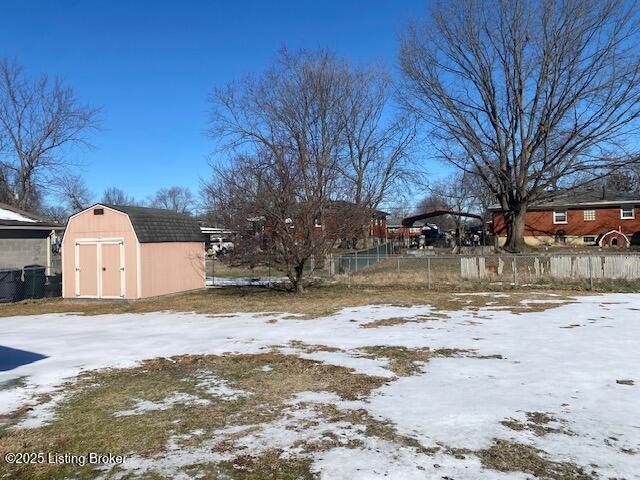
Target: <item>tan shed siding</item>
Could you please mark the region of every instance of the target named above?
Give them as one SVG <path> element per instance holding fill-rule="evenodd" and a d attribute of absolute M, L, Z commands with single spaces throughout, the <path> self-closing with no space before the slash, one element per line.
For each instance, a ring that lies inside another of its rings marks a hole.
<path fill-rule="evenodd" d="M 203 243 L 187 242 L 174 242 L 170 243 L 144 243 L 140 245 L 140 261 L 142 297 L 149 297 L 189 290 L 204 288 L 205 284 L 205 255 Z"/>
<path fill-rule="evenodd" d="M 92 208 L 79 213 L 71 218 L 64 233 L 63 244 L 63 252 L 64 274 L 63 279 L 65 297 L 71 298 L 75 297 L 75 240 L 87 239 L 123 238 L 125 254 L 125 298 L 133 299 L 138 297 L 137 286 L 137 239 L 127 215 L 105 207 L 103 215 L 94 215 Z"/>

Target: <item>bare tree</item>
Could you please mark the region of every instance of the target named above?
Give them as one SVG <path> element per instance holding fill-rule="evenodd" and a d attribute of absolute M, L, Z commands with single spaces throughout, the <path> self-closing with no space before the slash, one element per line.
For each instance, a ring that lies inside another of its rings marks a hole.
<path fill-rule="evenodd" d="M 346 190 L 346 198 L 350 198 L 355 205 L 376 209 L 391 194 L 402 194 L 402 185 L 411 179 L 415 168 L 409 161 L 408 156 L 416 132 L 414 122 L 406 115 L 392 114 L 389 104 L 392 93 L 392 82 L 388 73 L 381 68 L 368 67 L 364 68 L 350 68 L 345 77 L 345 101 L 343 106 L 344 124 L 344 161 L 340 163 L 340 170 Z"/>
<path fill-rule="evenodd" d="M 345 100 L 342 109 L 344 128 L 344 140 L 341 150 L 342 161 L 338 164 L 340 171 L 340 184 L 343 189 L 342 197 L 350 201 L 355 205 L 354 214 L 359 211 L 362 215 L 350 215 L 360 228 L 355 239 L 348 238 L 349 242 L 365 239 L 369 234 L 370 209 L 377 209 L 383 201 L 391 196 L 402 198 L 406 190 L 405 186 L 415 175 L 416 167 L 409 160 L 410 147 L 415 136 L 415 125 L 408 115 L 393 114 L 390 110 L 390 101 L 392 93 L 392 82 L 390 76 L 383 68 L 373 66 L 359 68 L 349 67 L 344 73 Z"/>
<path fill-rule="evenodd" d="M 429 128 L 429 136 L 438 155 L 468 173 L 476 174 L 491 191 L 504 212 L 507 228 L 506 250 L 517 251 L 524 249 L 524 218 L 529 205 L 544 198 L 551 190 L 572 182 L 575 175 L 588 174 L 587 182 L 601 177 L 606 171 L 621 167 L 629 158 L 624 143 L 636 129 L 640 108 L 640 64 L 638 52 L 638 22 L 633 3 L 614 0 L 456 0 L 434 4 L 428 21 L 413 23 L 401 41 L 400 62 L 404 78 L 402 100 L 405 108 L 419 115 Z"/>
<path fill-rule="evenodd" d="M 102 196 L 101 202 L 106 204 L 115 205 L 137 205 L 140 203 L 132 196 L 127 194 L 122 190 L 116 187 L 110 187 L 105 189 Z"/>
<path fill-rule="evenodd" d="M 68 212 L 74 213 L 88 207 L 93 201 L 94 195 L 88 188 L 80 175 L 71 174 L 58 178 L 53 183 L 53 187 L 56 191 L 55 195 L 58 201 L 60 206 L 64 207 Z"/>
<path fill-rule="evenodd" d="M 98 128 L 98 109 L 80 103 L 73 90 L 58 79 L 50 80 L 46 75 L 35 79 L 29 78 L 19 64 L 5 59 L 0 61 L 0 136 L 3 147 L 0 151 L 0 200 L 24 209 L 36 207 L 40 200 L 39 196 L 47 187 L 50 181 L 63 175 L 71 164 L 67 155 L 69 147 L 81 145 L 87 146 L 87 136 Z"/>
<path fill-rule="evenodd" d="M 213 204 L 233 216 L 244 241 L 268 261 L 281 268 L 286 273 L 295 292 L 303 292 L 304 270 L 312 257 L 322 258 L 335 242 L 335 231 L 322 224 L 337 184 L 339 150 L 344 132 L 344 119 L 341 111 L 345 98 L 344 82 L 346 66 L 328 53 L 301 51 L 294 53 L 282 49 L 274 63 L 262 74 L 229 84 L 226 88 L 214 90 L 211 97 L 212 110 L 210 135 L 235 152 L 236 156 L 229 162 L 214 165 L 214 179 L 204 188 Z"/>
<path fill-rule="evenodd" d="M 149 204 L 154 207 L 170 210 L 184 214 L 191 214 L 194 204 L 194 198 L 190 190 L 182 187 L 175 186 L 173 187 L 159 189 L 149 200 Z"/>
<path fill-rule="evenodd" d="M 480 215 L 481 207 L 478 194 L 479 193 L 474 181 L 474 176 L 465 172 L 457 172 L 435 183 L 430 189 L 431 193 L 429 198 L 433 201 L 437 201 L 441 206 L 436 206 L 434 209 L 442 208 L 456 212 L 476 214 Z M 448 215 L 442 220 L 456 232 L 457 247 L 461 245 L 462 233 L 462 227 L 467 218 L 460 215 Z"/>
<path fill-rule="evenodd" d="M 640 164 L 636 165 L 631 165 L 613 172 L 606 176 L 604 180 L 604 186 L 609 189 L 628 192 L 640 192 Z"/>
<path fill-rule="evenodd" d="M 51 205 L 43 208 L 40 211 L 41 216 L 49 221 L 56 222 L 61 224 L 65 224 L 70 215 L 70 211 L 63 206 L 59 205 Z"/>

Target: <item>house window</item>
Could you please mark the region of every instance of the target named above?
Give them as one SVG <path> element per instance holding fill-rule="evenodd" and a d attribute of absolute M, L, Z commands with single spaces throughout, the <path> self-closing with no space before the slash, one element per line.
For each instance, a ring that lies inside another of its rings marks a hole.
<path fill-rule="evenodd" d="M 596 219 L 596 211 L 593 209 L 589 209 L 591 210 L 584 210 L 583 213 L 584 217 L 584 221 L 595 221 Z"/>
<path fill-rule="evenodd" d="M 566 224 L 568 215 L 567 214 L 567 210 L 557 210 L 553 212 L 553 223 L 556 224 Z"/>
<path fill-rule="evenodd" d="M 635 218 L 634 207 L 622 207 L 621 210 L 621 219 L 633 219 Z"/>
<path fill-rule="evenodd" d="M 594 236 L 584 236 L 583 239 L 583 243 L 587 244 L 591 244 L 595 243 L 596 239 L 596 237 Z"/>

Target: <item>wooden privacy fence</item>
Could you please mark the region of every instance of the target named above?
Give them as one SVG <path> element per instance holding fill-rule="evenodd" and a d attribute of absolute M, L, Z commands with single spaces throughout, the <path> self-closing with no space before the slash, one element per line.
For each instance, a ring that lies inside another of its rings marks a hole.
<path fill-rule="evenodd" d="M 640 255 L 608 254 L 599 255 L 560 255 L 538 256 L 469 256 L 460 258 L 460 270 L 462 278 L 473 279 L 489 279 L 499 277 L 512 277 L 515 284 L 519 281 L 549 278 L 554 279 L 615 279 L 633 280 L 640 279 Z"/>

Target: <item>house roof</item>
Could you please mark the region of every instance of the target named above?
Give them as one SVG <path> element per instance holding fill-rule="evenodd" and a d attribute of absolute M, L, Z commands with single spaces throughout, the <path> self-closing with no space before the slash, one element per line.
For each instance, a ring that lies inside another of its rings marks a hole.
<path fill-rule="evenodd" d="M 36 214 L 22 210 L 0 202 L 0 228 L 5 229 L 19 229 L 42 230 L 61 230 L 65 227 L 58 223 L 48 221 Z"/>
<path fill-rule="evenodd" d="M 98 204 L 119 211 L 128 215 L 131 221 L 133 228 L 140 243 L 185 242 L 203 242 L 203 236 L 197 221 L 193 218 L 187 215 L 168 210 L 148 207 Z"/>
<path fill-rule="evenodd" d="M 593 207 L 628 204 L 640 204 L 640 193 L 626 192 L 612 189 L 593 187 L 595 188 L 586 188 L 562 190 L 548 194 L 544 199 L 529 206 L 529 210 L 538 210 L 562 207 L 567 208 Z M 488 210 L 501 210 L 500 205 L 493 205 Z"/>

